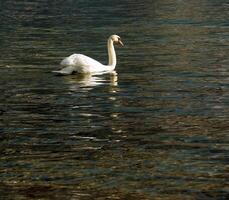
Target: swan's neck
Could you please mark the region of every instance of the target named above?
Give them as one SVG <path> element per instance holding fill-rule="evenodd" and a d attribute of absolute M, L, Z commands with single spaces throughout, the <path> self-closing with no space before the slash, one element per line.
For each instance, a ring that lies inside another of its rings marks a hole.
<path fill-rule="evenodd" d="M 108 65 L 114 67 L 116 66 L 116 55 L 113 43 L 114 42 L 110 39 L 109 38 L 107 43 L 108 47 L 108 53 L 109 61 Z"/>

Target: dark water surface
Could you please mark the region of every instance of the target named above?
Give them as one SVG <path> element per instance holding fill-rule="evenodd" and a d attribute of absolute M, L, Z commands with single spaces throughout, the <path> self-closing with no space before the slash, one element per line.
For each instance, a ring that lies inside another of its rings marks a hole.
<path fill-rule="evenodd" d="M 102 0 L 94 1 L 85 0 L 27 1 L 17 1 L 9 0 L 0 2 L 0 120 L 0 199 L 37 199 L 41 200 L 52 199 L 86 200 L 91 199 L 115 199 L 138 200 L 142 199 L 171 200 L 223 200 L 229 197 L 228 145 L 229 123 L 229 6 L 228 0 L 205 0 L 199 1 L 177 0 L 151 0 L 139 1 L 135 0 L 113 1 Z M 116 48 L 118 57 L 117 75 L 82 76 L 76 75 L 65 77 L 54 76 L 51 71 L 59 68 L 59 63 L 62 58 L 76 52 L 83 53 L 104 63 L 107 63 L 106 37 L 115 33 L 122 36 L 125 48 Z"/>

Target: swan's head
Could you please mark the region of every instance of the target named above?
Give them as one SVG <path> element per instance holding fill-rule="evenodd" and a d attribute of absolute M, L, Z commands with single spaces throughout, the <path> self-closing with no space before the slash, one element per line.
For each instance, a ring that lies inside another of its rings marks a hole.
<path fill-rule="evenodd" d="M 109 39 L 111 39 L 115 45 L 116 44 L 117 44 L 121 46 L 125 46 L 124 45 L 121 40 L 120 36 L 116 35 L 111 35 Z"/>

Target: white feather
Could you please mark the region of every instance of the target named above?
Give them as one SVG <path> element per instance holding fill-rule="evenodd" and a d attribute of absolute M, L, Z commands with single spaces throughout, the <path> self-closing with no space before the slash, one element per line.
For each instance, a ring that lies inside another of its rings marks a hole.
<path fill-rule="evenodd" d="M 115 69 L 116 63 L 116 56 L 113 43 L 115 42 L 119 43 L 123 45 L 121 41 L 120 42 L 120 37 L 116 35 L 111 35 L 113 36 L 110 36 L 107 43 L 108 49 L 109 63 L 108 65 L 104 65 L 97 61 L 87 56 L 80 54 L 73 54 L 63 59 L 60 64 L 60 65 L 65 67 L 64 68 L 58 71 L 52 71 L 55 73 L 63 75 L 68 75 L 74 73 L 72 72 L 83 73 L 90 73 L 111 72 Z"/>

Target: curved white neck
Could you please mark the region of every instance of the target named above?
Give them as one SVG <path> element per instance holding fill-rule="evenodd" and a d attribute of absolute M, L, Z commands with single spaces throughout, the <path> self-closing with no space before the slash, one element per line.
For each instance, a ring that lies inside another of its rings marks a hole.
<path fill-rule="evenodd" d="M 115 67 L 116 65 L 116 55 L 113 43 L 114 42 L 110 39 L 108 39 L 107 45 L 108 49 L 108 53 L 109 61 L 108 66 L 110 66 Z"/>

